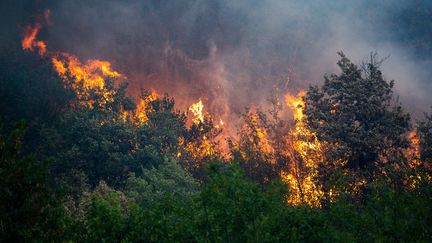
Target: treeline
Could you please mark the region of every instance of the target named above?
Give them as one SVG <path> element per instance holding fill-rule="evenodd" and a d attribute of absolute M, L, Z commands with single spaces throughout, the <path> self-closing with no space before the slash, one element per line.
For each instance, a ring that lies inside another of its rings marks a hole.
<path fill-rule="evenodd" d="M 238 129 L 238 138 L 228 141 L 227 154 L 220 150 L 220 128 L 209 118 L 188 125 L 186 115 L 174 109 L 174 100 L 168 97 L 154 97 L 150 92 L 143 90 L 138 104 L 126 95 L 126 85 L 107 80 L 103 89 L 87 90 L 76 79 L 73 88 L 58 77 L 47 60 L 28 54 L 12 52 L 0 56 L 0 102 L 2 130 L 0 142 L 0 236 L 2 241 L 154 242 L 179 241 L 243 242 L 288 241 L 414 241 L 427 242 L 432 240 L 432 202 L 431 169 L 432 117 L 428 115 L 415 125 L 392 93 L 394 83 L 384 79 L 379 69 L 381 62 L 374 54 L 367 63 L 355 65 L 341 53 L 339 63 L 341 73 L 327 75 L 322 87 L 312 86 L 294 107 L 299 112 L 294 120 L 284 120 L 281 115 L 285 101 L 276 93 L 269 100 L 273 107 L 270 111 L 248 110 L 243 115 L 244 124 Z"/>

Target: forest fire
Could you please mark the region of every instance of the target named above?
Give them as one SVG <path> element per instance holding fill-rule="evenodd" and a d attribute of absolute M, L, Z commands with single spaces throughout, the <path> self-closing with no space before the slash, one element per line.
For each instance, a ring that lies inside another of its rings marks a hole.
<path fill-rule="evenodd" d="M 428 44 L 432 23 L 432 6 L 414 1 L 376 1 L 373 6 L 360 0 L 346 1 L 249 1 L 203 0 L 182 1 L 27 0 L 1 2 L 0 49 L 0 242 L 370 242 L 432 242 L 432 114 L 419 115 L 431 101 L 425 79 L 431 76 L 432 49 Z M 392 54 L 391 58 L 382 58 L 376 53 L 358 53 L 376 47 L 381 54 Z"/>
<path fill-rule="evenodd" d="M 111 65 L 108 61 L 94 60 L 88 60 L 86 64 L 81 64 L 77 57 L 64 53 L 63 53 L 54 58 L 53 56 L 52 61 L 55 68 L 58 73 L 62 78 L 67 79 L 69 74 L 72 79 L 79 81 L 82 81 L 84 87 L 89 89 L 94 88 L 103 88 L 105 84 L 105 78 L 116 78 L 121 77 L 119 73 L 111 69 Z"/>
<path fill-rule="evenodd" d="M 112 100 L 113 94 L 105 88 L 107 78 L 108 79 L 117 79 L 122 77 L 122 75 L 116 71 L 112 70 L 110 62 L 95 59 L 93 60 L 89 60 L 84 64 L 75 56 L 71 54 L 62 52 L 47 52 L 47 47 L 44 41 L 37 40 L 37 36 L 42 26 L 43 21 L 48 22 L 50 11 L 46 10 L 43 15 L 38 17 L 35 24 L 26 26 L 22 43 L 22 47 L 24 50 L 33 51 L 37 49 L 40 56 L 49 55 L 51 59 L 54 68 L 60 77 L 74 90 L 81 102 L 91 106 L 93 105 L 94 101 L 90 96 L 90 91 L 92 90 L 103 98 L 100 101 L 102 106 L 108 101 Z"/>
<path fill-rule="evenodd" d="M 44 20 L 45 21 L 47 22 L 50 14 L 50 10 L 46 10 L 45 12 L 44 10 L 43 19 L 40 15 L 37 19 L 35 24 L 33 25 L 29 25 L 24 28 L 24 37 L 22 41 L 22 48 L 25 50 L 33 51 L 35 47 L 38 51 L 39 55 L 45 55 L 45 54 L 47 50 L 46 43 L 42 41 L 36 39 L 40 29 L 41 29 Z"/>
<path fill-rule="evenodd" d="M 145 124 L 148 120 L 148 114 L 153 110 L 151 106 L 151 102 L 157 99 L 158 96 L 156 92 L 151 92 L 151 93 L 144 97 L 141 97 L 137 106 L 134 112 L 135 118 L 136 116 L 138 120 L 140 125 L 141 125 Z"/>
<path fill-rule="evenodd" d="M 116 81 L 123 81 L 127 78 L 120 73 L 112 69 L 111 63 L 105 60 L 91 59 L 83 63 L 75 55 L 64 52 L 58 52 L 47 51 L 46 43 L 37 39 L 38 34 L 43 25 L 43 22 L 48 22 L 50 11 L 46 10 L 43 15 L 38 17 L 35 24 L 26 26 L 24 32 L 24 36 L 22 42 L 22 49 L 29 51 L 33 51 L 37 50 L 39 55 L 43 56 L 47 55 L 51 60 L 53 67 L 60 77 L 64 80 L 66 85 L 70 86 L 75 92 L 81 103 L 86 105 L 92 107 L 95 101 L 90 95 L 93 94 L 102 98 L 98 100 L 99 105 L 104 105 L 113 99 L 113 93 L 106 86 L 107 80 Z M 137 105 L 135 111 L 123 111 L 121 116 L 125 119 L 131 118 L 138 124 L 143 125 L 148 119 L 147 115 L 151 110 L 150 102 L 155 100 L 158 96 L 154 90 L 149 95 L 144 98 L 138 98 Z M 189 107 L 189 111 L 193 114 L 192 122 L 196 124 L 204 122 L 204 105 L 201 99 Z M 224 126 L 224 121 L 222 119 L 215 125 L 218 129 Z"/>
<path fill-rule="evenodd" d="M 285 98 L 287 106 L 292 109 L 295 123 L 293 130 L 287 139 L 290 139 L 294 150 L 294 151 L 288 154 L 292 161 L 292 165 L 289 171 L 283 173 L 283 177 L 288 184 L 292 193 L 288 200 L 289 203 L 296 205 L 306 203 L 312 206 L 320 206 L 320 201 L 323 195 L 323 193 L 315 182 L 315 178 L 317 174 L 317 162 L 321 159 L 320 143 L 312 133 L 305 127 L 303 110 L 304 106 L 303 98 L 306 92 L 302 91 L 298 93 L 297 97 L 287 94 Z"/>
<path fill-rule="evenodd" d="M 52 58 L 52 62 L 55 69 L 61 78 L 62 77 L 73 89 L 80 100 L 92 99 L 89 96 L 91 89 L 102 95 L 105 100 L 102 101 L 102 104 L 112 99 L 113 94 L 105 88 L 105 83 L 107 79 L 114 79 L 122 77 L 118 72 L 112 70 L 111 65 L 108 61 L 94 60 L 88 60 L 86 64 L 82 64 L 78 59 L 78 58 L 70 54 L 65 53 L 61 53 Z M 87 104 L 91 105 L 93 101 L 90 100 Z"/>
<path fill-rule="evenodd" d="M 197 124 L 201 122 L 201 123 L 204 122 L 204 117 L 203 110 L 204 106 L 202 100 L 200 99 L 199 101 L 193 104 L 189 107 L 189 111 L 194 115 L 193 122 Z"/>
<path fill-rule="evenodd" d="M 47 9 L 42 17 L 38 17 L 36 23 L 25 28 L 22 43 L 22 49 L 29 51 L 37 51 L 39 55 L 49 57 L 56 72 L 64 81 L 66 85 L 74 90 L 80 103 L 92 108 L 96 102 L 99 106 L 104 106 L 108 103 L 114 101 L 115 92 L 112 88 L 115 82 L 123 81 L 127 78 L 119 72 L 114 70 L 110 62 L 96 59 L 91 59 L 83 62 L 75 55 L 63 52 L 52 52 L 47 50 L 46 43 L 36 39 L 44 21 L 47 22 L 50 13 Z M 314 133 L 310 131 L 305 123 L 304 106 L 303 97 L 307 94 L 302 90 L 295 96 L 288 93 L 285 97 L 286 106 L 292 110 L 293 116 L 295 122 L 288 134 L 282 135 L 289 148 L 282 152 L 290 159 L 290 165 L 281 170 L 282 179 L 289 185 L 291 193 L 288 199 L 288 203 L 294 205 L 300 205 L 305 203 L 311 206 L 319 207 L 324 193 L 321 187 L 316 181 L 318 173 L 318 162 L 324 159 L 322 145 Z M 178 152 L 177 157 L 183 156 L 186 152 L 195 161 L 211 158 L 218 154 L 226 159 L 230 157 L 230 148 L 219 134 L 225 129 L 234 129 L 230 127 L 225 127 L 224 121 L 219 118 L 219 122 L 212 123 L 217 132 L 206 134 L 207 121 L 214 122 L 214 118 L 205 111 L 205 106 L 201 98 L 198 101 L 189 106 L 188 110 L 192 116 L 190 129 L 197 129 L 197 134 L 203 133 L 196 141 L 188 140 L 181 136 L 178 137 L 178 144 L 186 150 Z M 271 164 L 275 164 L 276 160 L 272 155 L 276 153 L 274 142 L 270 136 L 266 125 L 260 123 L 260 115 L 251 113 L 247 116 L 249 120 L 242 125 L 243 133 L 251 135 L 245 140 L 249 140 L 249 144 L 256 144 L 257 148 Z M 149 121 L 149 116 L 153 111 L 152 102 L 158 99 L 158 94 L 154 90 L 137 99 L 135 110 L 121 109 L 120 117 L 125 121 L 129 121 L 139 127 L 144 125 Z M 250 159 L 247 154 L 241 151 L 240 153 L 245 161 Z M 414 158 L 418 158 L 418 150 L 417 146 Z M 337 112 L 333 109 L 329 112 L 333 115 Z M 417 163 L 417 159 L 413 159 L 410 163 Z M 232 134 L 231 130 L 226 134 Z M 337 196 L 333 192 L 332 197 Z"/>

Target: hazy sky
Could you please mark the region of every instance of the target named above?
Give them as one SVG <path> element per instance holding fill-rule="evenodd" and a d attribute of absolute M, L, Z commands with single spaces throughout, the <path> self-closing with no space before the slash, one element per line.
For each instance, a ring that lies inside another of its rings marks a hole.
<path fill-rule="evenodd" d="M 428 79 L 431 75 L 432 1 L 317 0 L 301 1 L 277 0 L 121 0 L 90 0 L 12 1 L 6 0 L 3 7 L 2 26 L 9 34 L 1 33 L 1 41 L 17 38 L 17 32 L 12 31 L 32 21 L 37 14 L 47 8 L 51 10 L 50 24 L 42 29 L 40 38 L 46 40 L 50 49 L 74 53 L 83 60 L 95 58 L 110 60 L 116 69 L 128 75 L 132 94 L 141 87 L 154 88 L 161 93 L 166 92 L 175 97 L 180 106 L 186 107 L 191 101 L 202 98 L 215 113 L 238 112 L 246 105 L 263 103 L 272 89 L 297 91 L 312 83 L 322 82 L 324 73 L 336 72 L 337 51 L 344 51 L 354 62 L 359 63 L 372 51 L 376 51 L 383 57 L 390 56 L 382 67 L 385 77 L 396 80 L 396 89 L 406 107 L 417 113 L 427 110 L 432 103 L 432 82 Z"/>

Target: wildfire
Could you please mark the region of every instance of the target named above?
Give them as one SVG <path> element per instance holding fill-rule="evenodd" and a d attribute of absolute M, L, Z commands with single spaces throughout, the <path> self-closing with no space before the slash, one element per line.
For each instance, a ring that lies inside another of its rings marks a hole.
<path fill-rule="evenodd" d="M 108 61 L 94 60 L 88 60 L 86 64 L 82 64 L 77 57 L 70 54 L 65 53 L 61 53 L 56 57 L 52 57 L 52 62 L 55 69 L 60 76 L 65 79 L 72 79 L 76 82 L 82 82 L 83 87 L 87 89 L 96 88 L 100 89 L 104 88 L 106 78 L 117 78 L 121 76 L 118 72 L 112 70 L 111 65 Z"/>
<path fill-rule="evenodd" d="M 291 193 L 288 201 L 290 204 L 297 205 L 304 203 L 306 203 L 312 206 L 320 206 L 320 200 L 323 196 L 323 192 L 315 182 L 314 178 L 317 174 L 317 162 L 321 155 L 321 145 L 314 135 L 305 126 L 303 113 L 304 105 L 302 98 L 305 94 L 304 90 L 295 97 L 289 94 L 285 96 L 287 106 L 293 110 L 295 122 L 295 126 L 288 139 L 293 140 L 288 142 L 292 144 L 294 151 L 288 155 L 293 162 L 292 167 L 289 172 L 282 173 L 282 177 L 289 185 Z"/>
<path fill-rule="evenodd" d="M 155 92 L 151 92 L 150 94 L 143 98 L 141 98 L 134 112 L 135 117 L 138 119 L 138 123 L 142 125 L 143 124 L 145 124 L 148 120 L 148 114 L 153 110 L 151 106 L 151 102 L 157 99 L 157 95 Z"/>
<path fill-rule="evenodd" d="M 113 94 L 112 91 L 106 88 L 106 80 L 120 78 L 121 74 L 111 69 L 111 64 L 107 61 L 103 61 L 95 59 L 93 60 L 88 60 L 84 65 L 76 56 L 66 53 L 59 53 L 52 57 L 51 60 L 54 68 L 58 74 L 75 92 L 80 100 L 84 100 L 87 105 L 92 106 L 94 101 L 89 96 L 91 92 L 89 90 L 94 90 L 96 94 L 98 94 L 103 98 L 99 101 L 102 106 L 108 101 L 112 101 Z"/>
<path fill-rule="evenodd" d="M 94 90 L 94 93 L 101 97 L 98 104 L 104 105 L 107 102 L 113 100 L 113 94 L 111 90 L 106 89 L 106 80 L 120 78 L 122 75 L 111 68 L 111 63 L 107 61 L 97 60 L 98 59 L 89 60 L 84 64 L 75 56 L 71 54 L 62 52 L 48 53 L 46 43 L 40 40 L 37 40 L 37 36 L 42 26 L 43 22 L 48 22 L 50 11 L 46 10 L 43 15 L 37 18 L 35 24 L 26 26 L 24 30 L 24 37 L 22 41 L 22 47 L 24 50 L 33 51 L 37 49 L 40 56 L 48 55 L 51 59 L 54 68 L 58 74 L 75 92 L 81 103 L 86 104 L 91 107 L 95 101 L 90 96 L 90 90 Z"/>
<path fill-rule="evenodd" d="M 415 131 L 411 131 L 408 135 L 408 139 L 410 140 L 411 144 L 411 145 L 407 151 L 407 156 L 409 159 L 409 164 L 411 168 L 414 168 L 420 165 L 420 142 L 418 137 Z"/>
<path fill-rule="evenodd" d="M 38 17 L 36 23 L 33 25 L 29 25 L 24 28 L 24 37 L 22 41 L 22 46 L 23 50 L 34 51 L 34 48 L 38 49 L 38 52 L 41 56 L 46 54 L 47 48 L 45 42 L 36 39 L 37 36 L 42 26 L 42 24 L 43 20 L 48 21 L 48 19 L 50 12 L 51 11 L 47 10 L 43 13 L 44 18 Z"/>
<path fill-rule="evenodd" d="M 303 111 L 304 103 L 302 99 L 302 98 L 305 94 L 305 92 L 304 91 L 300 91 L 296 97 L 289 94 L 288 93 L 285 97 L 287 105 L 294 111 L 294 118 L 296 121 L 297 122 L 303 124 Z M 301 127 L 299 126 L 295 126 L 299 128 Z"/>
<path fill-rule="evenodd" d="M 420 156 L 420 140 L 416 132 L 417 131 L 412 131 L 408 134 L 408 138 L 410 141 L 411 145 L 406 151 L 406 155 L 408 159 L 408 164 L 410 168 L 415 170 L 420 168 L 426 165 L 421 161 Z M 421 181 L 426 180 L 431 181 L 432 177 L 431 176 L 426 174 L 417 173 L 413 175 L 411 175 L 404 181 L 409 189 L 414 189 Z"/>
<path fill-rule="evenodd" d="M 204 122 L 204 115 L 203 113 L 204 105 L 201 99 L 199 99 L 199 101 L 193 104 L 189 107 L 189 111 L 194 115 L 193 122 L 196 124 Z"/>
<path fill-rule="evenodd" d="M 223 127 L 224 125 L 224 123 L 222 119 L 220 119 L 219 123 L 215 125 L 215 128 L 219 128 L 218 129 Z"/>

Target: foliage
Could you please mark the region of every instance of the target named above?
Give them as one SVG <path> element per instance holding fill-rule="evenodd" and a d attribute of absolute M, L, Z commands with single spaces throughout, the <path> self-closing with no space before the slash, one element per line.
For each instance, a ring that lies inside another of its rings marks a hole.
<path fill-rule="evenodd" d="M 406 133 L 410 127 L 408 114 L 404 112 L 401 106 L 393 102 L 392 89 L 394 85 L 393 81 L 387 82 L 379 69 L 380 61 L 372 54 L 371 59 L 360 68 L 351 62 L 343 53 L 339 53 L 342 59 L 337 63 L 342 71 L 340 75 L 333 74 L 325 77 L 325 82 L 321 89 L 311 86 L 304 98 L 306 121 L 308 128 L 317 135 L 318 139 L 326 143 L 329 151 L 327 156 L 329 161 L 346 161 L 346 166 L 350 168 L 368 168 L 376 166 L 376 163 L 391 162 L 395 159 L 391 157 L 400 155 L 400 149 L 407 147 Z"/>
<path fill-rule="evenodd" d="M 9 134 L 0 134 L 0 239 L 5 242 L 39 240 L 52 240 L 61 239 L 66 225 L 66 218 L 59 201 L 60 198 L 55 198 L 53 192 L 49 189 L 47 181 L 48 179 L 47 161 L 37 161 L 31 156 L 24 156 L 22 153 L 22 140 L 26 126 L 24 122 L 20 122 L 15 129 Z"/>
<path fill-rule="evenodd" d="M 185 114 L 175 110 L 174 100 L 168 97 L 158 97 L 147 91 L 142 92 L 138 106 L 126 93 L 126 84 L 115 85 L 111 80 L 106 80 L 104 89 L 109 95 L 105 97 L 101 91 L 89 91 L 84 100 L 69 94 L 46 64 L 34 66 L 30 63 L 15 61 L 8 63 L 3 59 L 0 75 L 0 102 L 6 133 L 0 135 L 0 236 L 2 241 L 145 242 L 181 241 L 186 242 L 345 242 L 368 241 L 390 242 L 399 241 L 432 242 L 432 187 L 430 177 L 423 176 L 423 169 L 401 167 L 408 158 L 404 154 L 408 144 L 406 133 L 410 130 L 409 117 L 392 95 L 393 82 L 387 82 L 379 70 L 379 62 L 374 55 L 369 62 L 359 67 L 352 63 L 341 53 L 341 74 L 327 76 L 323 86 L 310 88 L 304 99 L 305 128 L 319 140 L 323 155 L 309 160 L 320 165 L 320 174 L 314 179 L 325 186 L 327 194 L 338 195 L 328 198 L 327 203 L 310 206 L 303 199 L 293 205 L 290 200 L 294 193 L 281 177 L 307 163 L 295 148 L 296 142 L 307 142 L 308 136 L 297 138 L 292 132 L 296 125 L 282 119 L 280 102 L 275 95 L 270 101 L 273 107 L 268 114 L 258 109 L 249 111 L 243 116 L 244 122 L 239 130 L 239 139 L 230 143 L 231 158 L 222 156 L 216 148 L 218 144 L 217 137 L 221 130 L 214 125 L 211 118 L 187 126 Z M 419 163 L 428 169 L 431 162 L 431 116 L 427 115 L 417 126 L 417 135 L 419 139 Z M 25 135 L 24 123 L 19 123 L 15 130 L 11 124 L 22 118 L 29 120 L 31 133 Z M 305 179 L 316 175 L 305 169 L 298 178 Z M 15 94 L 22 95 L 22 100 L 16 99 Z M 46 88 L 50 95 L 40 92 Z M 312 186 L 304 183 L 303 189 Z"/>
<path fill-rule="evenodd" d="M 141 177 L 136 177 L 135 174 L 131 174 L 127 180 L 126 186 L 128 197 L 134 199 L 140 206 L 145 207 L 155 203 L 159 203 L 166 199 L 177 200 L 184 202 L 191 202 L 192 195 L 197 192 L 198 184 L 187 172 L 183 170 L 177 162 L 172 160 L 167 159 L 156 168 L 144 169 Z"/>
<path fill-rule="evenodd" d="M 330 202 L 335 189 L 335 183 L 338 179 L 338 174 L 345 174 L 349 173 L 350 177 L 347 184 L 352 185 L 347 189 L 353 191 L 362 190 L 364 184 L 381 175 L 392 175 L 397 170 L 406 166 L 405 152 L 409 145 L 407 135 L 410 129 L 410 117 L 393 97 L 393 91 L 394 81 L 387 82 L 383 77 L 379 67 L 383 60 L 378 60 L 376 54 L 371 54 L 370 59 L 359 67 L 351 62 L 343 53 L 339 53 L 341 59 L 337 62 L 342 72 L 338 75 L 334 74 L 326 76 L 323 87 L 311 86 L 303 99 L 304 103 L 305 126 L 321 144 L 319 152 L 323 157 L 316 161 L 319 169 L 315 179 L 322 186 L 324 194 L 324 201 Z M 404 179 L 403 177 L 390 179 L 396 184 L 400 184 Z"/>
<path fill-rule="evenodd" d="M 426 169 L 430 172 L 432 172 L 432 115 L 425 114 L 425 116 L 423 120 L 418 123 L 417 129 L 417 133 L 419 137 L 420 155 L 420 160 L 425 162 Z"/>

